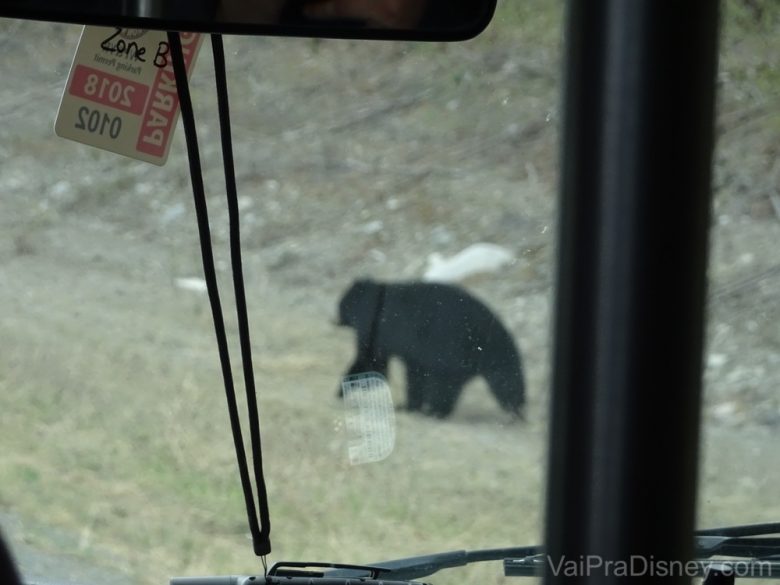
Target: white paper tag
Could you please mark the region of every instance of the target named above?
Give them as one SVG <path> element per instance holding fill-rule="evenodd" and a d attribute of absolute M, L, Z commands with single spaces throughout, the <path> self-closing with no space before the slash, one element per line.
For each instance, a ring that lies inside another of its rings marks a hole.
<path fill-rule="evenodd" d="M 55 133 L 61 137 L 161 166 L 166 162 L 173 134 L 179 115 L 179 103 L 166 33 L 162 31 L 108 27 L 86 26 L 83 30 L 60 105 L 55 125 Z M 181 41 L 188 74 L 191 72 L 202 41 L 202 35 L 197 33 L 181 33 Z"/>
<path fill-rule="evenodd" d="M 350 464 L 355 465 L 379 461 L 389 456 L 393 451 L 395 444 L 395 424 L 394 409 L 390 389 L 386 379 L 381 374 L 374 372 L 346 376 L 342 381 L 343 398 L 346 410 L 346 425 L 348 437 L 347 451 Z"/>

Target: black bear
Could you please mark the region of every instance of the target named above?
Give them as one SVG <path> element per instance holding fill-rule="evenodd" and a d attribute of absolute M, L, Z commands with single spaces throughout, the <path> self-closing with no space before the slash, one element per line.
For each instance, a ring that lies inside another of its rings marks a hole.
<path fill-rule="evenodd" d="M 460 288 L 450 285 L 424 282 L 382 283 L 370 280 L 357 280 L 339 301 L 339 325 L 354 328 L 357 333 L 357 356 L 345 375 L 374 371 L 386 376 L 389 359 L 394 357 L 403 361 L 407 375 L 407 409 L 443 418 L 452 413 L 464 385 L 475 376 L 483 377 L 502 408 L 520 417 L 525 400 L 524 383 L 520 356 L 511 335 L 498 319 L 483 303 Z"/>

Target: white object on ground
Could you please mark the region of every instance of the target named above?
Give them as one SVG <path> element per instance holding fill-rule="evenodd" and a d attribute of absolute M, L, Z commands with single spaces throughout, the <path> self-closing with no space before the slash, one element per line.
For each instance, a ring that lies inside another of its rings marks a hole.
<path fill-rule="evenodd" d="M 178 288 L 194 292 L 203 293 L 207 291 L 207 285 L 204 279 L 196 277 L 182 277 L 175 279 L 175 284 Z"/>
<path fill-rule="evenodd" d="M 456 282 L 478 273 L 495 272 L 504 266 L 514 261 L 514 255 L 507 249 L 492 243 L 475 243 L 453 256 L 446 258 L 437 253 L 430 254 L 428 258 L 428 267 L 423 276 L 423 280 L 427 281 L 448 282 Z"/>

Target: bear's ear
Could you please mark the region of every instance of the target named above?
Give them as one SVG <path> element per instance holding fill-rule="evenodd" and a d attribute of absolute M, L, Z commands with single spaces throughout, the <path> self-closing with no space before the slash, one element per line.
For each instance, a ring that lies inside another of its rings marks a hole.
<path fill-rule="evenodd" d="M 367 288 L 367 282 L 359 279 L 352 282 L 348 289 L 344 292 L 339 302 L 337 324 L 340 326 L 355 326 L 355 316 L 359 309 L 358 308 L 365 296 Z"/>
<path fill-rule="evenodd" d="M 370 278 L 366 277 L 356 279 L 352 284 L 350 288 L 345 295 L 345 298 L 351 298 L 353 303 L 357 298 L 364 299 L 373 297 L 376 293 L 375 292 L 379 286 L 377 282 Z"/>
<path fill-rule="evenodd" d="M 355 280 L 339 301 L 339 316 L 338 321 L 340 325 L 355 327 L 360 330 L 371 325 L 379 298 L 380 284 L 368 278 Z"/>
<path fill-rule="evenodd" d="M 373 292 L 377 287 L 377 283 L 369 278 L 361 278 L 355 280 L 343 298 L 349 299 L 351 303 L 360 302 L 365 302 L 365 298 L 369 298 L 375 293 Z"/>

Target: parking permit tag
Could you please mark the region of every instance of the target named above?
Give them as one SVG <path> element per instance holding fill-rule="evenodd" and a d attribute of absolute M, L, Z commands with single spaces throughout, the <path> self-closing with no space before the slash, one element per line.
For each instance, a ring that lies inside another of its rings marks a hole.
<path fill-rule="evenodd" d="M 374 372 L 346 376 L 342 381 L 343 398 L 346 410 L 346 425 L 348 438 L 347 453 L 350 464 L 355 465 L 379 461 L 386 458 L 392 453 L 395 443 L 395 421 L 393 404 L 390 389 L 386 379 L 381 374 Z"/>
<path fill-rule="evenodd" d="M 83 30 L 59 108 L 55 125 L 55 133 L 61 137 L 158 165 L 165 164 L 179 113 L 179 103 L 166 31 L 87 26 Z M 190 74 L 202 42 L 202 35 L 198 33 L 180 33 L 187 72 Z"/>

